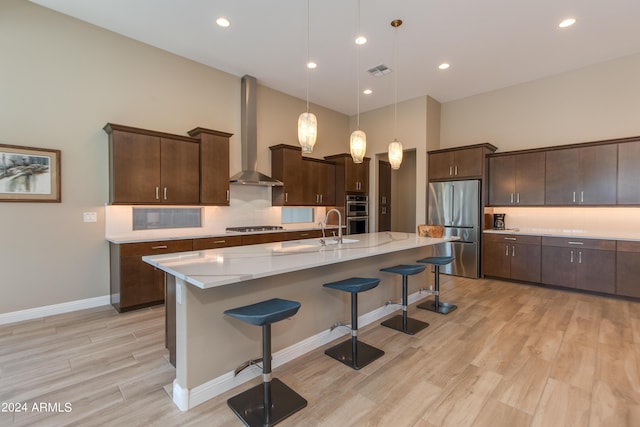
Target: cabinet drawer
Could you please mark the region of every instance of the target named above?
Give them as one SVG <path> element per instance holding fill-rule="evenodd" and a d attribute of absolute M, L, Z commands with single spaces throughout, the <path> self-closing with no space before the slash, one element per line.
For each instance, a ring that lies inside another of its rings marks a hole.
<path fill-rule="evenodd" d="M 276 233 L 254 234 L 241 236 L 242 240 L 242 245 L 248 245 L 265 243 L 278 242 L 285 240 L 286 236 L 285 237 L 285 233 L 278 232 Z"/>
<path fill-rule="evenodd" d="M 517 235 L 504 234 L 488 233 L 484 233 L 483 238 L 486 242 L 491 243 L 498 243 L 502 242 L 507 243 L 516 243 L 521 244 L 540 245 L 541 243 L 541 236 Z"/>
<path fill-rule="evenodd" d="M 574 248 L 593 249 L 611 251 L 616 251 L 616 241 L 612 240 L 592 239 L 569 238 L 561 237 L 542 237 L 542 246 L 569 247 Z"/>
<path fill-rule="evenodd" d="M 174 240 L 160 241 L 136 243 L 122 244 L 120 250 L 120 256 L 147 255 L 164 254 L 166 253 L 191 251 L 193 246 L 192 239 L 186 239 L 182 240 Z"/>
<path fill-rule="evenodd" d="M 242 245 L 242 236 L 224 236 L 222 237 L 200 238 L 193 240 L 193 251 L 227 247 L 238 246 Z"/>
<path fill-rule="evenodd" d="M 617 241 L 617 251 L 619 252 L 623 252 L 640 253 L 640 242 L 628 241 Z"/>
<path fill-rule="evenodd" d="M 322 237 L 322 230 L 306 230 L 304 231 L 292 231 L 286 233 L 286 240 L 296 240 L 305 239 L 318 238 Z"/>

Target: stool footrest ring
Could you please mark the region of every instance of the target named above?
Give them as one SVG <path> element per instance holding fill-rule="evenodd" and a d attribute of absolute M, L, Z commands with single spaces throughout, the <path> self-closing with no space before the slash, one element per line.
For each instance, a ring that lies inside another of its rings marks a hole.
<path fill-rule="evenodd" d="M 258 362 L 260 362 L 264 361 L 262 357 L 260 357 L 244 362 L 236 368 L 234 372 L 234 376 L 236 376 L 245 369 L 250 367 L 253 366 L 257 366 L 261 368 L 259 369 L 262 369 L 262 365 Z"/>

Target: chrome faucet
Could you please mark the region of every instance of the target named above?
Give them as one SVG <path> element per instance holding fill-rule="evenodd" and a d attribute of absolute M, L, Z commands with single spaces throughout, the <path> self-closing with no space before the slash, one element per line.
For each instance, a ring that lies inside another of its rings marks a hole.
<path fill-rule="evenodd" d="M 323 222 L 319 222 L 318 225 L 320 226 L 322 233 L 322 238 L 320 239 L 320 243 L 322 246 L 326 246 L 325 225 Z"/>
<path fill-rule="evenodd" d="M 337 213 L 338 217 L 338 235 L 337 239 L 336 239 L 339 244 L 343 244 L 342 233 L 342 216 L 339 210 L 332 208 L 326 214 L 324 222 L 325 228 L 330 214 L 333 212 Z M 334 234 L 334 238 L 335 240 L 335 236 Z"/>

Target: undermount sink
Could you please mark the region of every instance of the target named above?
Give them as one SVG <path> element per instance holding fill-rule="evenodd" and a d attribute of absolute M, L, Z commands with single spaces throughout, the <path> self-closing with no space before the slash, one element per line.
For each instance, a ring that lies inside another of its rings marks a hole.
<path fill-rule="evenodd" d="M 282 242 L 280 246 L 273 249 L 274 252 L 281 252 L 288 253 L 292 252 L 309 251 L 317 251 L 323 247 L 320 240 L 308 241 L 294 241 Z M 346 244 L 360 242 L 356 239 L 343 238 L 342 244 Z M 338 244 L 337 240 L 330 239 L 326 239 L 325 244 L 327 246 L 332 246 Z"/>
<path fill-rule="evenodd" d="M 342 241 L 343 244 L 360 242 L 359 241 L 358 239 L 353 239 L 343 238 Z M 332 245 L 340 243 L 336 240 L 330 239 L 326 239 L 326 245 Z"/>

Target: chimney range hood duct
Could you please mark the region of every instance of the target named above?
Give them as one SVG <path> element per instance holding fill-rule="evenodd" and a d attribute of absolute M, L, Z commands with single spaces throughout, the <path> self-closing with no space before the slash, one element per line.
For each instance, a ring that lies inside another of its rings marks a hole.
<path fill-rule="evenodd" d="M 283 186 L 282 182 L 261 173 L 257 171 L 257 111 L 256 88 L 256 78 L 248 75 L 244 75 L 241 80 L 241 151 L 242 171 L 234 175 L 230 179 L 230 184 L 237 184 L 265 186 Z"/>

